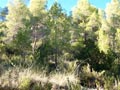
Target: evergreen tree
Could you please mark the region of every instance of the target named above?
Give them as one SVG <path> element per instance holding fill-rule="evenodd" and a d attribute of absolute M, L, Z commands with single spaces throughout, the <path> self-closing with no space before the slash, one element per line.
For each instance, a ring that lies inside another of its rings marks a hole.
<path fill-rule="evenodd" d="M 42 14 L 46 12 L 45 7 L 46 9 L 46 0 L 30 0 L 30 10 L 33 16 L 38 17 L 43 17 Z"/>
<path fill-rule="evenodd" d="M 101 52 L 102 50 L 105 54 L 106 53 L 108 52 L 110 48 L 109 47 L 109 37 L 108 36 L 103 29 L 100 29 L 99 32 L 98 42 L 98 46 Z"/>
<path fill-rule="evenodd" d="M 7 33 L 8 32 L 7 34 L 8 40 L 12 40 L 16 37 L 15 36 L 20 29 L 26 27 L 25 25 L 27 24 L 25 24 L 28 19 L 28 22 L 30 18 L 29 15 L 29 11 L 27 7 L 22 1 L 23 0 L 12 0 L 11 2 L 10 0 L 8 7 L 8 12 L 9 10 L 7 17 L 6 18 L 7 22 L 6 20 L 6 25 L 8 29 Z"/>
<path fill-rule="evenodd" d="M 35 51 L 39 46 L 41 41 L 44 37 L 46 32 L 45 28 L 46 28 L 45 24 L 46 20 L 45 22 L 46 18 L 46 14 L 47 16 L 46 12 L 47 14 L 46 9 L 46 0 L 30 0 L 30 7 L 29 7 L 31 14 L 31 25 L 32 37 L 31 35 L 32 41 L 32 50 L 34 55 Z"/>
<path fill-rule="evenodd" d="M 89 35 L 90 37 L 91 38 L 90 34 L 91 35 L 95 36 L 93 35 L 95 35 L 95 30 L 96 32 L 98 27 L 99 26 L 95 26 L 98 25 L 99 22 L 97 22 L 96 21 L 96 25 L 91 25 L 97 20 L 98 16 L 97 15 L 97 9 L 91 5 L 88 1 L 89 0 L 82 0 L 78 1 L 78 3 L 76 7 L 74 8 L 72 13 L 73 19 L 77 24 L 80 29 L 78 30 L 80 30 L 80 34 L 78 38 L 82 37 L 85 43 L 88 38 L 89 40 Z M 96 28 L 96 30 L 94 29 Z"/>
<path fill-rule="evenodd" d="M 49 17 L 50 17 L 49 19 L 51 24 L 49 28 L 51 31 L 50 36 L 51 42 L 54 48 L 54 51 L 55 59 L 54 59 L 57 66 L 58 56 L 59 58 L 61 52 L 62 54 L 64 49 L 65 52 L 65 50 L 70 43 L 70 34 L 69 30 L 70 32 L 70 26 L 69 28 L 70 24 L 69 22 L 70 20 L 67 16 L 62 10 L 61 6 L 56 2 L 55 2 L 49 11 Z"/>
<path fill-rule="evenodd" d="M 78 41 L 80 42 L 74 46 L 74 57 L 80 60 L 85 60 L 83 61 L 90 64 L 91 72 L 94 65 L 94 64 L 98 64 L 96 63 L 100 62 L 100 58 L 97 57 L 97 55 L 101 55 L 97 46 L 98 30 L 100 29 L 101 25 L 101 20 L 100 20 L 101 18 L 99 14 L 100 14 L 100 11 L 91 5 L 88 1 L 89 0 L 80 0 L 77 5 L 73 10 L 73 16 L 74 24 L 75 22 L 79 29 L 79 34 L 77 38 L 77 42 Z M 75 32 L 74 30 L 74 32 L 78 33 L 77 29 Z M 96 59 L 97 58 L 99 59 Z"/>
<path fill-rule="evenodd" d="M 99 16 L 101 24 L 100 28 L 99 28 L 98 32 L 97 36 L 98 34 L 98 44 L 99 50 L 107 54 L 110 49 L 110 45 L 109 47 L 110 42 L 109 35 L 109 30 L 112 28 L 108 25 L 110 24 L 106 21 L 105 14 L 103 11 L 99 10 Z"/>
<path fill-rule="evenodd" d="M 106 19 L 108 23 L 111 28 L 109 30 L 109 34 L 108 32 L 109 35 L 110 47 L 114 52 L 115 50 L 116 45 L 115 38 L 115 34 L 118 28 L 119 30 L 120 26 L 120 1 L 118 0 L 113 0 L 109 3 L 108 4 L 105 10 L 106 14 Z"/>
<path fill-rule="evenodd" d="M 107 6 L 105 10 L 106 14 L 106 18 L 108 22 L 111 26 L 111 27 L 115 28 L 113 27 L 118 28 L 120 27 L 119 21 L 120 23 L 120 17 L 119 19 L 120 15 L 120 1 L 118 0 L 112 0 L 111 2 L 107 4 Z"/>
<path fill-rule="evenodd" d="M 116 44 L 116 50 L 114 50 L 118 53 L 120 53 L 120 29 L 117 29 L 115 40 Z"/>
<path fill-rule="evenodd" d="M 46 21 L 46 26 L 48 31 L 47 35 L 44 40 L 42 44 L 39 48 L 40 49 L 40 53 L 39 55 L 42 60 L 43 58 L 43 61 L 47 61 L 52 60 L 54 61 L 56 66 L 58 65 L 58 61 L 60 56 L 64 54 L 66 51 L 67 53 L 67 49 L 70 44 L 70 18 L 68 17 L 67 16 L 63 11 L 60 5 L 56 2 L 52 5 L 52 6 L 48 12 L 48 17 L 47 17 L 48 19 Z M 44 51 L 43 49 L 44 47 Z M 45 54 L 44 52 L 45 50 Z"/>

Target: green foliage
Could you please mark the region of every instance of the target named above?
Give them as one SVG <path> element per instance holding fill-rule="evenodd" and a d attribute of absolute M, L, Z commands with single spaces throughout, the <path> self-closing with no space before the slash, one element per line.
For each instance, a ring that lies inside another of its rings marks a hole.
<path fill-rule="evenodd" d="M 12 0 L 10 4 L 9 2 L 8 9 L 9 13 L 8 14 L 6 17 L 6 21 L 7 19 L 6 24 L 6 25 L 8 29 L 7 34 L 7 40 L 9 41 L 10 39 L 10 42 L 12 38 L 13 39 L 19 30 L 20 29 L 25 27 L 24 19 L 25 20 L 30 20 L 29 14 L 30 16 L 28 8 L 26 6 L 22 1 L 23 0 L 13 0 L 13 2 Z"/>
<path fill-rule="evenodd" d="M 45 85 L 43 87 L 41 84 L 37 84 L 34 86 L 34 90 L 51 90 L 52 86 L 52 84 L 50 83 L 45 83 Z"/>
<path fill-rule="evenodd" d="M 114 61 L 116 57 L 116 54 L 114 52 L 110 51 L 109 50 L 108 54 L 103 53 L 105 52 L 100 52 L 99 48 L 95 44 L 93 41 L 89 40 L 88 40 L 86 44 L 86 46 L 81 49 L 78 49 L 76 45 L 77 50 L 76 48 L 75 50 L 77 51 L 74 51 L 74 58 L 78 58 L 76 59 L 81 60 L 86 63 L 89 63 L 91 67 L 92 68 L 97 71 L 106 70 L 110 70 L 112 66 L 112 64 Z"/>
<path fill-rule="evenodd" d="M 29 49 L 31 47 L 30 43 L 31 45 L 30 34 L 29 28 L 27 29 L 26 27 L 25 29 L 18 31 L 18 32 L 15 39 L 14 38 L 13 43 L 16 45 L 14 46 L 24 50 Z"/>
<path fill-rule="evenodd" d="M 113 77 L 111 77 L 107 76 L 104 81 L 105 81 L 105 87 L 104 85 L 105 90 L 110 90 L 112 87 L 113 89 L 114 83 L 115 78 Z"/>
<path fill-rule="evenodd" d="M 31 81 L 29 78 L 25 78 L 23 79 L 22 80 L 22 81 L 20 85 L 19 84 L 19 89 L 22 90 L 29 90 L 30 85 Z"/>
<path fill-rule="evenodd" d="M 46 10 L 45 12 L 46 0 L 30 0 L 30 10 L 33 16 L 36 17 L 43 17 L 42 14 L 45 14 Z"/>
<path fill-rule="evenodd" d="M 81 90 L 81 85 L 77 84 L 73 84 L 71 85 L 72 89 L 70 90 Z"/>
<path fill-rule="evenodd" d="M 98 45 L 98 46 L 100 50 L 101 51 L 102 51 L 107 54 L 109 50 L 110 46 L 109 48 L 109 39 L 105 32 L 103 30 L 99 30 Z"/>
<path fill-rule="evenodd" d="M 98 9 L 90 4 L 88 0 L 78 0 L 77 4 L 74 8 L 71 15 L 67 15 L 64 11 L 60 4 L 57 2 L 54 3 L 49 10 L 46 10 L 46 0 L 31 0 L 28 8 L 22 0 L 12 0 L 8 5 L 8 16 L 5 10 L 1 14 L 2 16 L 6 17 L 6 21 L 1 21 L 0 24 L 0 63 L 3 63 L 3 59 L 5 62 L 7 67 L 16 67 L 14 66 L 29 67 L 31 68 L 36 67 L 40 70 L 44 70 L 48 76 L 52 71 L 56 70 L 60 72 L 69 73 L 74 73 L 76 68 L 81 65 L 80 69 L 78 73 L 81 79 L 83 77 L 83 82 L 87 84 L 92 82 L 91 79 L 98 79 L 93 75 L 94 71 L 100 73 L 98 72 L 104 71 L 104 75 L 100 78 L 104 79 L 106 89 L 110 89 L 113 85 L 116 78 L 119 77 L 120 71 L 119 72 L 120 66 L 120 36 L 120 0 L 112 0 L 107 6 L 105 11 Z M 30 80 L 25 78 L 20 85 L 20 90 L 25 90 L 29 89 L 31 82 Z M 52 85 L 49 83 L 45 84 L 45 88 L 41 85 L 37 84 L 33 87 L 36 90 L 50 90 Z M 81 86 L 77 83 L 75 84 L 67 82 L 69 83 L 70 90 L 74 90 L 81 89 Z M 84 67 L 89 64 L 90 66 L 90 70 L 88 74 Z M 84 77 L 85 73 L 89 75 Z M 99 80 L 97 80 L 98 84 L 100 84 Z M 96 84 L 96 81 L 93 83 Z M 84 85 L 89 86 L 90 85 Z M 94 74 L 97 75 L 99 74 Z"/>
<path fill-rule="evenodd" d="M 42 43 L 42 44 L 37 50 L 35 54 L 36 64 L 41 65 L 43 66 L 49 62 L 48 60 L 51 59 L 50 56 L 52 56 L 54 52 L 53 53 L 54 48 L 53 47 L 50 43 L 50 41 L 46 41 L 48 42 Z M 48 58 L 49 58 L 50 59 L 48 59 Z"/>
<path fill-rule="evenodd" d="M 69 33 L 70 29 L 69 31 L 70 27 L 69 28 L 70 24 L 70 18 L 68 17 L 67 16 L 62 10 L 61 6 L 57 3 L 54 3 L 54 4 L 50 9 L 48 13 L 48 17 L 47 17 L 48 19 L 46 20 L 46 24 L 48 32 L 47 31 L 46 36 L 42 41 L 41 47 L 40 45 L 39 47 L 36 53 L 37 53 L 35 57 L 37 57 L 36 61 L 37 60 L 40 60 L 38 61 L 42 63 L 41 64 L 50 62 L 50 59 L 53 63 L 54 61 L 56 65 L 57 65 L 59 57 L 62 55 L 63 55 L 63 53 L 68 51 L 68 48 L 66 48 L 70 46 L 70 31 Z"/>

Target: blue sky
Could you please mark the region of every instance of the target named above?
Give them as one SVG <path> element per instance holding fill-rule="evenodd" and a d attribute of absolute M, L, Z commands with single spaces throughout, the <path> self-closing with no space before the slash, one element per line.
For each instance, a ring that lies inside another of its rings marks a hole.
<path fill-rule="evenodd" d="M 58 2 L 62 5 L 63 9 L 64 9 L 68 12 L 71 11 L 72 7 L 76 5 L 78 0 L 58 0 Z M 89 0 L 91 4 L 97 7 L 98 8 L 104 9 L 105 8 L 107 3 L 111 1 L 112 0 Z M 0 0 L 0 7 L 3 7 L 7 5 L 8 0 Z M 48 8 L 52 5 L 55 0 L 48 0 Z"/>

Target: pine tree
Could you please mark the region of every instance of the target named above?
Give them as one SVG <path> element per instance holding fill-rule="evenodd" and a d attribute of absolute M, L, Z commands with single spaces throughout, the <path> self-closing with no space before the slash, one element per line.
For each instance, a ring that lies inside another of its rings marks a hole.
<path fill-rule="evenodd" d="M 119 28 L 120 26 L 119 21 L 120 23 L 120 1 L 118 0 L 113 0 L 109 3 L 108 4 L 105 10 L 106 14 L 106 18 L 109 23 L 110 23 L 111 27 Z"/>
<path fill-rule="evenodd" d="M 107 53 L 109 49 L 109 40 L 108 36 L 105 32 L 104 30 L 100 29 L 99 32 L 98 42 L 98 46 L 100 50 L 101 51 L 102 51 L 107 54 Z"/>
<path fill-rule="evenodd" d="M 70 28 L 69 25 L 70 27 L 70 22 L 69 22 L 70 20 L 67 16 L 63 11 L 60 5 L 56 2 L 55 2 L 49 11 L 49 19 L 51 24 L 49 28 L 51 30 L 50 35 L 50 40 L 52 40 L 51 42 L 54 48 L 54 51 L 55 59 L 54 59 L 57 66 L 58 59 L 58 55 L 59 57 L 61 52 L 62 54 L 63 50 L 63 48 L 65 52 L 68 45 L 69 47 L 70 39 L 70 34 L 69 30 L 70 32 Z"/>
<path fill-rule="evenodd" d="M 99 50 L 107 54 L 110 49 L 110 45 L 109 47 L 110 42 L 109 35 L 109 30 L 112 28 L 108 25 L 110 24 L 106 21 L 105 14 L 105 12 L 101 10 L 99 10 L 99 18 L 101 19 L 99 19 L 101 23 L 100 27 L 98 31 L 98 35 L 97 33 L 98 37 L 98 44 Z"/>
<path fill-rule="evenodd" d="M 36 47 L 39 47 L 41 41 L 44 37 L 46 32 L 45 28 L 47 27 L 45 25 L 47 12 L 46 9 L 46 0 L 30 0 L 30 5 L 29 9 L 31 13 L 31 25 L 32 37 L 31 35 L 32 41 L 32 50 L 34 55 L 36 49 L 38 48 Z"/>
<path fill-rule="evenodd" d="M 46 22 L 46 26 L 48 31 L 47 35 L 44 40 L 41 46 L 40 47 L 41 51 L 40 49 L 40 55 L 38 56 L 42 56 L 40 58 L 44 61 L 49 61 L 49 59 L 54 61 L 56 66 L 58 65 L 58 61 L 60 56 L 64 53 L 67 52 L 67 48 L 69 47 L 70 43 L 70 31 L 69 33 L 70 27 L 70 18 L 68 17 L 67 16 L 63 11 L 60 5 L 56 2 L 52 5 L 52 6 L 48 12 L 48 17 L 46 18 L 48 18 Z M 44 51 L 43 49 L 44 47 Z"/>
<path fill-rule="evenodd" d="M 99 18 L 100 20 L 98 12 L 93 12 L 89 18 L 88 17 L 89 20 L 86 24 L 86 29 L 85 29 L 88 34 L 89 32 L 88 37 L 88 38 L 93 40 L 94 41 L 98 40 L 97 39 L 97 32 L 100 26 L 101 22 L 100 23 Z"/>
<path fill-rule="evenodd" d="M 29 11 L 25 4 L 20 0 L 14 0 L 10 2 L 9 1 L 8 10 L 9 11 L 7 16 L 6 19 L 7 19 L 6 24 L 8 29 L 7 33 L 8 32 L 7 34 L 8 40 L 13 40 L 18 31 L 22 28 L 24 28 L 26 24 L 24 23 L 31 18 L 29 16 Z"/>
<path fill-rule="evenodd" d="M 115 40 L 116 42 L 116 52 L 118 52 L 119 54 L 120 48 L 120 29 L 117 29 Z"/>
<path fill-rule="evenodd" d="M 46 0 L 30 0 L 30 10 L 33 16 L 38 17 L 43 17 L 42 14 L 43 14 L 47 11 L 45 10 L 46 6 Z"/>
<path fill-rule="evenodd" d="M 78 3 L 76 7 L 74 7 L 72 14 L 72 15 L 74 22 L 76 22 L 80 29 L 79 30 L 81 34 L 77 36 L 81 36 L 77 38 L 81 38 L 80 37 L 84 38 L 84 41 L 85 43 L 88 38 L 89 40 L 89 35 L 92 33 L 93 29 L 93 28 L 96 29 L 92 26 L 94 25 L 91 26 L 92 22 L 93 24 L 95 20 L 96 21 L 98 17 L 97 16 L 97 9 L 91 5 L 88 1 L 89 0 L 82 0 L 78 1 Z M 93 33 L 92 35 L 94 35 Z"/>
<path fill-rule="evenodd" d="M 78 40 L 79 44 L 76 44 L 74 52 L 74 57 L 80 60 L 86 60 L 85 62 L 89 63 L 90 64 L 90 68 L 92 72 L 92 67 L 93 67 L 95 63 L 99 62 L 99 58 L 98 60 L 96 60 L 97 56 L 93 56 L 95 55 L 99 55 L 100 54 L 98 49 L 97 46 L 97 40 L 98 36 L 97 36 L 98 34 L 97 33 L 101 25 L 99 14 L 99 13 L 98 9 L 91 5 L 88 1 L 89 0 L 80 0 L 77 5 L 73 10 L 72 16 L 73 14 L 73 20 L 76 25 L 77 26 L 79 30 L 73 31 L 77 33 L 77 34 L 79 33 L 78 37 L 77 38 L 77 42 Z M 82 45 L 84 46 L 81 46 Z"/>
<path fill-rule="evenodd" d="M 78 19 L 82 20 L 87 19 L 85 18 L 92 14 L 91 10 L 93 10 L 93 6 L 92 8 L 88 0 L 79 0 L 77 4 L 74 8 L 72 14 L 73 14 L 73 18 L 78 20 Z"/>
<path fill-rule="evenodd" d="M 118 31 L 116 30 L 120 28 L 120 1 L 118 0 L 113 0 L 109 3 L 108 4 L 105 10 L 106 14 L 106 19 L 110 27 L 109 31 L 108 35 L 109 33 L 110 46 L 111 50 L 115 51 L 116 44 L 115 39 L 115 35 L 117 34 L 114 34 Z"/>

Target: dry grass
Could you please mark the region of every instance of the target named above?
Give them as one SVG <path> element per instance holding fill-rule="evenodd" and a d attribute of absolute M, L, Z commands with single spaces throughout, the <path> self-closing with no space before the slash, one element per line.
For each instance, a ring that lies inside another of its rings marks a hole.
<path fill-rule="evenodd" d="M 24 80 L 26 79 L 24 78 L 29 79 L 36 82 L 48 83 L 48 82 L 52 84 L 61 85 L 59 86 L 63 85 L 67 85 L 69 80 L 70 83 L 76 83 L 78 82 L 77 78 L 75 78 L 74 74 L 69 74 L 71 73 L 67 74 L 62 74 L 60 73 L 52 74 L 48 76 L 47 76 L 42 72 L 37 73 L 32 71 L 31 69 L 23 69 L 17 68 L 14 68 L 10 69 L 4 73 L 2 75 L 0 78 L 0 86 L 2 87 L 11 86 L 9 87 L 14 87 L 18 88 L 19 86 L 23 81 Z"/>
<path fill-rule="evenodd" d="M 83 73 L 87 75 L 96 77 L 97 78 L 101 77 L 105 72 L 104 70 L 100 72 L 97 72 L 94 70 L 93 69 L 91 73 L 89 63 L 88 65 L 83 67 Z"/>
<path fill-rule="evenodd" d="M 75 74 L 69 74 L 71 73 L 65 74 L 66 73 L 62 74 L 57 73 L 55 74 L 50 76 L 50 78 L 49 82 L 60 85 L 67 85 L 69 83 L 67 82 L 73 83 L 77 83 L 78 81 L 78 79 L 73 75 Z"/>

